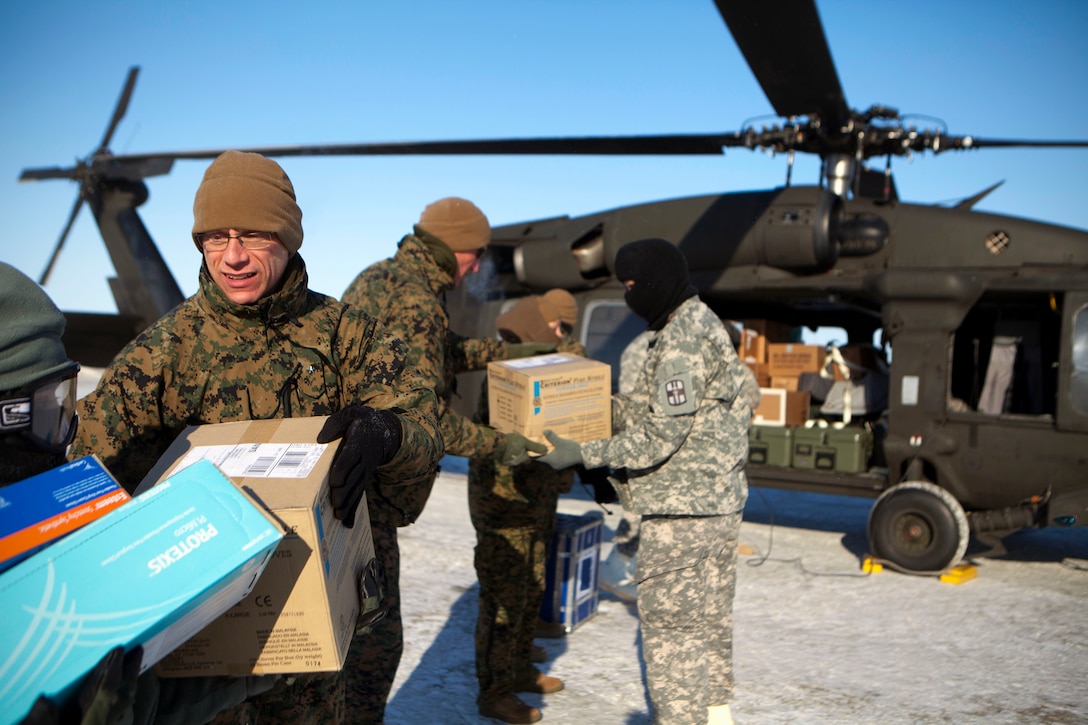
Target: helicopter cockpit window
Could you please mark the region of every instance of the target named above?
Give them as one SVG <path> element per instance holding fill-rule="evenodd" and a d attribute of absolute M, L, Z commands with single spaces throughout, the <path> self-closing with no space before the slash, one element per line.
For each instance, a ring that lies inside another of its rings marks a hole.
<path fill-rule="evenodd" d="M 1057 373 L 1061 320 L 1049 295 L 991 293 L 983 297 L 968 314 L 955 333 L 953 343 L 949 409 L 954 412 L 976 412 L 991 415 L 1054 415 L 1056 410 Z"/>
<path fill-rule="evenodd" d="M 1073 351 L 1072 360 L 1073 366 L 1072 383 L 1070 391 L 1070 395 L 1073 408 L 1083 414 L 1088 414 L 1088 306 L 1077 311 L 1074 321 L 1073 331 Z"/>

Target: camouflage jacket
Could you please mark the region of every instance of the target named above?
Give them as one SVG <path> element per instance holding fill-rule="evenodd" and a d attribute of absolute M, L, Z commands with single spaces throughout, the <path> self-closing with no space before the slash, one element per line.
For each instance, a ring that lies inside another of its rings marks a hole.
<path fill-rule="evenodd" d="M 485 368 L 489 361 L 508 357 L 506 344 L 498 340 L 476 340 L 463 337 L 450 330 L 443 294 L 453 287 L 452 276 L 436 262 L 433 255 L 420 239 L 409 234 L 400 241 L 395 256 L 372 265 L 359 274 L 343 294 L 342 301 L 364 311 L 407 345 L 407 365 L 436 392 L 441 432 L 447 453 L 460 456 L 490 455 L 494 450 L 500 436 L 492 428 L 476 424 L 451 408 L 457 373 Z M 383 514 L 372 505 L 371 515 L 380 521 Z"/>
<path fill-rule="evenodd" d="M 626 479 L 616 486 L 625 510 L 639 514 L 704 515 L 724 514 L 742 510 L 747 497 L 746 464 L 748 424 L 752 413 L 748 399 L 740 393 L 745 371 L 720 320 L 704 303 L 693 297 L 678 307 L 662 330 L 645 339 L 645 359 L 638 373 L 623 371 L 624 387 L 631 386 L 629 394 L 613 396 L 614 427 L 618 432 L 609 438 L 580 445 L 586 467 L 626 468 Z M 634 350 L 628 360 L 639 359 Z"/>
<path fill-rule="evenodd" d="M 403 426 L 403 443 L 395 458 L 378 468 L 379 492 L 416 484 L 432 474 L 443 452 L 435 397 L 424 381 L 405 366 L 406 346 L 380 328 L 375 320 L 326 296 L 309 290 L 304 261 L 296 254 L 288 264 L 281 289 L 252 306 L 230 303 L 202 265 L 199 291 L 130 342 L 108 366 L 95 391 L 79 402 L 79 431 L 69 453 L 71 459 L 95 452 L 126 488 L 132 491 L 172 441 L 188 425 L 247 420 L 328 415 L 354 403 L 395 410 Z"/>
<path fill-rule="evenodd" d="M 506 466 L 496 462 L 492 455 L 470 459 L 468 475 L 468 497 L 470 516 L 476 529 L 524 528 L 549 526 L 554 516 L 559 495 L 572 489 L 574 478 L 574 469 L 555 470 L 546 464 L 531 461 L 516 467 Z M 488 385 L 485 378 L 473 420 L 484 421 L 489 419 Z M 557 347 L 558 351 L 585 356 L 585 348 L 571 337 L 564 337 Z"/>

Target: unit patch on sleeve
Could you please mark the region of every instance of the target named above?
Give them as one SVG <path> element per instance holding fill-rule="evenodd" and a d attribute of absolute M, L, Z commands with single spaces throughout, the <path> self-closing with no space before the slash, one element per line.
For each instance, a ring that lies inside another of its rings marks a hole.
<path fill-rule="evenodd" d="M 657 396 L 658 410 L 665 415 L 672 416 L 693 414 L 697 409 L 696 401 L 692 398 L 696 394 L 693 385 L 690 371 L 684 370 L 666 370 L 664 375 L 659 375 L 658 391 Z"/>

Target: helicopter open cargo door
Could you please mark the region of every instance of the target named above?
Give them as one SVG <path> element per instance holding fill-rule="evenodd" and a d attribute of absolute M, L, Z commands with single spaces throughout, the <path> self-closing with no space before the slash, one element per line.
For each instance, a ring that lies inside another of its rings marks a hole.
<path fill-rule="evenodd" d="M 1066 293 L 1062 326 L 1062 341 L 1057 411 L 1057 425 L 1059 429 L 1073 431 L 1088 431 L 1088 292 L 1078 291 Z"/>

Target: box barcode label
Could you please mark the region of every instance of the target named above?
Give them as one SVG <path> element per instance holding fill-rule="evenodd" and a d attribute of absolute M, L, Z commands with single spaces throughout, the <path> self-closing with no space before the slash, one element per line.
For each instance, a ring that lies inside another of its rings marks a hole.
<path fill-rule="evenodd" d="M 306 478 L 316 465 L 328 444 L 306 443 L 266 443 L 211 446 L 198 446 L 189 451 L 173 471 L 173 474 L 199 460 L 207 459 L 213 463 L 228 477 L 272 478 Z"/>

